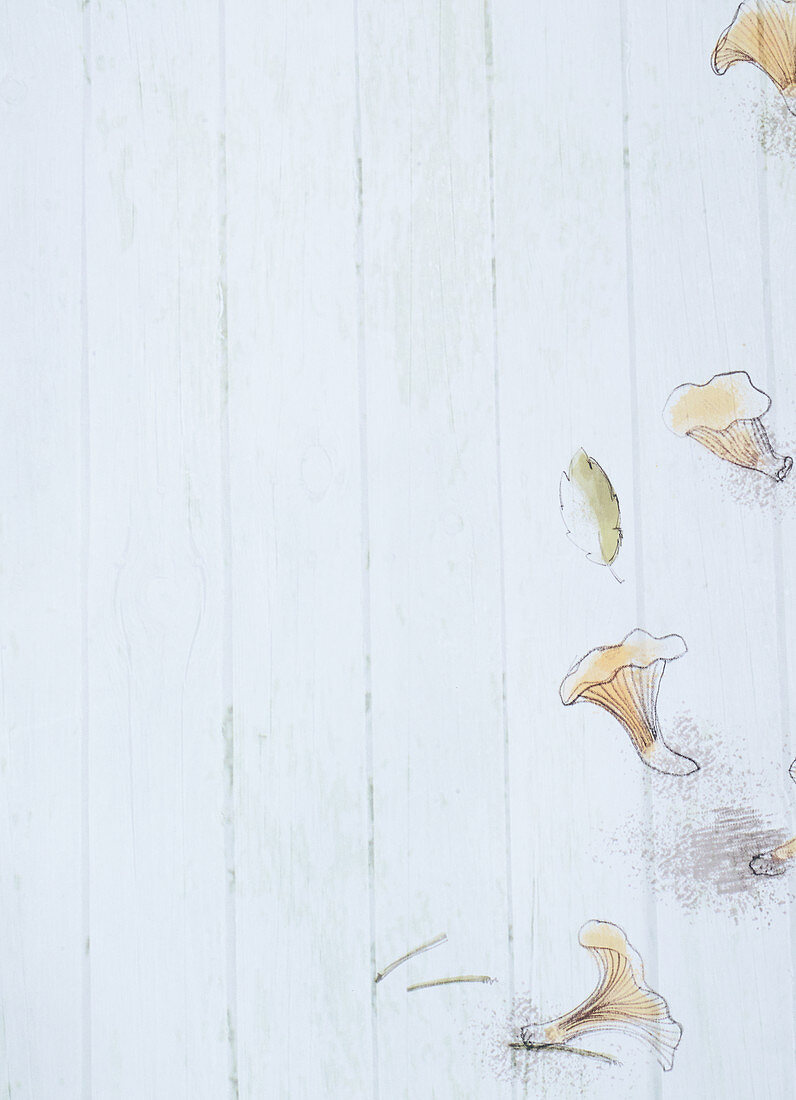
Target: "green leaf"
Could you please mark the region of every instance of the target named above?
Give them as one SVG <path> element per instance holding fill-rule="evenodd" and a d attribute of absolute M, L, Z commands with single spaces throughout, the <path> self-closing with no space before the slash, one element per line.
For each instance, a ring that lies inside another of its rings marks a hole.
<path fill-rule="evenodd" d="M 589 560 L 608 567 L 615 561 L 621 545 L 622 537 L 619 501 L 607 476 L 599 464 L 587 455 L 583 449 L 579 449 L 571 460 L 568 472 L 563 473 L 560 482 L 560 500 L 562 516 L 570 539 L 585 553 Z"/>

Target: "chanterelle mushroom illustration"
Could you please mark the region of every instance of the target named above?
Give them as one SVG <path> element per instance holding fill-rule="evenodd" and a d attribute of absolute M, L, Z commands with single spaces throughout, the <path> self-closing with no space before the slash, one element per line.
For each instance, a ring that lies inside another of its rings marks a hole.
<path fill-rule="evenodd" d="M 761 69 L 774 83 L 782 94 L 789 111 L 796 114 L 796 4 L 791 0 L 745 0 L 738 8 L 732 22 L 719 39 L 712 55 L 712 66 L 715 73 L 722 75 L 736 62 L 749 62 Z"/>
<path fill-rule="evenodd" d="M 787 862 L 796 856 L 796 837 L 768 852 L 759 854 L 750 861 L 750 869 L 757 875 L 775 876 L 785 873 Z"/>
<path fill-rule="evenodd" d="M 522 1040 L 530 1049 L 539 1049 L 567 1042 L 586 1033 L 607 1030 L 616 1030 L 643 1040 L 650 1044 L 664 1070 L 672 1069 L 674 1054 L 682 1035 L 682 1026 L 672 1019 L 666 1000 L 646 986 L 642 959 L 628 941 L 622 929 L 613 923 L 602 921 L 589 921 L 580 929 L 579 942 L 592 953 L 600 971 L 598 983 L 591 995 L 575 1008 L 549 1023 L 525 1026 L 520 1032 Z"/>
<path fill-rule="evenodd" d="M 796 837 L 767 852 L 759 854 L 752 858 L 749 865 L 754 874 L 759 875 L 775 876 L 783 874 L 786 870 L 787 862 L 796 856 Z M 796 759 L 790 764 L 789 773 L 790 777 L 796 782 Z"/>
<path fill-rule="evenodd" d="M 761 420 L 771 405 L 771 398 L 753 385 L 747 373 L 743 371 L 717 374 L 704 384 L 683 384 L 671 393 L 664 410 L 664 420 L 671 431 L 680 436 L 689 436 L 730 463 L 761 472 L 777 481 L 785 480 L 793 464 L 792 457 L 775 454 Z"/>
<path fill-rule="evenodd" d="M 661 679 L 667 662 L 683 655 L 687 650 L 684 640 L 676 634 L 658 638 L 641 629 L 630 632 L 618 645 L 594 648 L 572 667 L 561 685 L 560 696 L 565 706 L 581 701 L 592 702 L 606 709 L 625 727 L 640 757 L 649 767 L 669 775 L 685 775 L 699 770 L 694 760 L 674 752 L 663 742 L 657 712 L 657 698 Z"/>

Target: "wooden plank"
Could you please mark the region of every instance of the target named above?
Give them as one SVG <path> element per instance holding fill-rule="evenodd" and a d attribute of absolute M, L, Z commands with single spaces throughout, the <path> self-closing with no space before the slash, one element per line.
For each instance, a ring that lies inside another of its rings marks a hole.
<path fill-rule="evenodd" d="M 371 1004 L 374 975 L 369 914 L 368 807 L 363 614 L 356 255 L 357 179 L 354 144 L 355 122 L 354 28 L 351 4 L 276 3 L 257 11 L 240 0 L 226 0 L 229 254 L 228 258 L 229 379 L 234 605 L 234 699 L 239 1075 L 241 1097 L 371 1095 L 374 1089 Z"/>
<path fill-rule="evenodd" d="M 206 5 L 141 3 L 134 6 L 92 5 L 89 15 L 91 99 L 86 198 L 87 218 L 91 529 L 89 588 L 92 1089 L 95 1095 L 151 1096 L 228 1095 L 223 769 L 222 622 L 223 614 L 220 379 L 217 372 L 218 278 L 217 167 L 218 41 L 216 12 Z"/>
<path fill-rule="evenodd" d="M 586 4 L 530 10 L 518 3 L 495 4 L 495 161 L 497 240 L 496 261 L 506 552 L 506 590 L 513 868 L 518 992 L 544 1018 L 550 1019 L 593 989 L 595 966 L 577 940 L 580 927 L 591 918 L 619 924 L 649 964 L 654 962 L 655 920 L 646 878 L 628 875 L 609 838 L 646 813 L 653 774 L 641 762 L 614 718 L 590 704 L 563 708 L 558 689 L 572 664 L 595 646 L 615 644 L 636 626 L 662 633 L 644 614 L 644 577 L 632 449 L 631 330 L 629 323 L 622 124 L 621 31 L 619 12 Z M 615 566 L 622 584 L 568 541 L 559 508 L 559 479 L 580 446 L 604 468 L 619 495 L 624 542 Z M 554 1095 L 562 1087 L 600 1097 L 618 1087 L 607 1066 L 572 1066 L 551 1055 L 520 1060 L 523 1095 Z M 635 1051 L 632 1095 L 650 1096 L 649 1058 Z M 607 1034 L 597 1048 L 614 1050 Z"/>
<path fill-rule="evenodd" d="M 76 6 L 55 15 L 47 4 L 33 2 L 21 13 L 6 8 L 0 16 L 0 130 L 7 154 L 0 172 L 3 199 L 2 334 L 4 385 L 0 447 L 3 469 L 0 536 L 0 665 L 2 721 L 0 732 L 0 909 L 4 916 L 0 954 L 0 1095 L 73 1097 L 81 1094 L 83 1033 L 82 990 L 83 947 L 81 821 L 81 355 L 80 288 L 82 59 L 80 18 Z"/>
<path fill-rule="evenodd" d="M 792 676 L 796 474 L 775 485 L 667 432 L 660 413 L 674 385 L 742 369 L 774 399 L 765 423 L 783 454 L 796 449 L 796 383 L 790 373 L 795 126 L 770 83 L 749 64 L 715 77 L 709 53 L 733 11 L 718 0 L 690 8 L 574 5 L 291 2 L 47 5 L 35 0 L 1 13 L 0 122 L 10 154 L 2 174 L 7 252 L 2 294 L 7 383 L 2 415 L 0 861 L 0 1095 L 30 1097 L 497 1096 L 788 1097 L 794 1084 L 794 873 L 755 879 L 748 858 L 796 832 Z M 556 1015 L 591 990 L 595 967 L 576 936 L 593 917 L 621 925 L 685 1032 L 670 1075 L 632 1039 L 587 1043 L 621 1057 L 623 1066 L 507 1049 L 512 1023 Z M 658 709 L 668 741 L 702 765 L 697 775 L 673 780 L 644 768 L 614 718 L 592 706 L 562 707 L 558 688 L 570 664 L 592 647 L 618 641 L 635 626 L 684 636 L 689 652 L 665 673 Z M 613 579 L 567 540 L 559 512 L 558 479 L 578 446 L 602 463 L 620 497 L 624 542 Z M 374 982 L 375 971 L 443 932 L 444 940 Z M 497 982 L 429 983 L 459 975 L 489 976 Z"/>
<path fill-rule="evenodd" d="M 759 474 L 736 470 L 690 440 L 679 440 L 661 425 L 661 410 L 671 389 L 684 382 L 703 382 L 720 371 L 746 370 L 763 388 L 768 381 L 755 134 L 733 101 L 737 87 L 711 73 L 709 55 L 733 8 L 715 2 L 674 15 L 662 9 L 628 10 L 629 98 L 629 176 L 631 189 L 639 404 L 637 464 L 644 488 L 644 555 L 649 612 L 675 622 L 691 648 L 682 663 L 680 708 L 687 716 L 705 766 L 685 804 L 672 792 L 661 792 L 655 803 L 659 862 L 669 841 L 682 878 L 692 880 L 697 904 L 687 904 L 673 891 L 659 898 L 659 965 L 687 1029 L 675 1072 L 666 1078 L 666 1095 L 785 1095 L 793 1088 L 793 1035 L 790 917 L 776 904 L 774 884 L 753 880 L 746 863 L 754 850 L 726 855 L 733 865 L 732 889 L 709 895 L 700 876 L 723 846 L 754 845 L 754 836 L 738 835 L 734 824 L 750 816 L 764 828 L 777 823 L 783 801 L 783 731 L 778 678 L 784 673 L 778 652 L 776 573 L 772 515 L 760 502 L 776 495 Z M 688 831 L 713 828 L 704 851 L 683 840 Z M 756 1053 L 763 1046 L 772 1052 L 761 1074 Z M 759 967 L 760 958 L 780 958 L 777 968 Z M 732 966 L 725 964 L 727 943 L 732 943 Z"/>
<path fill-rule="evenodd" d="M 793 316 L 786 282 L 790 277 L 795 239 L 792 214 L 796 185 L 793 120 L 774 85 L 758 74 L 753 86 L 758 107 L 753 117 L 759 121 L 757 159 L 766 372 L 765 388 L 772 398 L 772 408 L 765 421 L 776 451 L 796 457 L 796 384 L 791 367 Z M 765 500 L 761 518 L 771 523 L 774 564 L 770 596 L 774 601 L 774 623 L 777 634 L 775 660 L 770 673 L 778 688 L 766 777 L 774 798 L 781 793 L 777 822 L 788 839 L 796 835 L 796 795 L 788 772 L 796 752 L 792 723 L 795 705 L 792 660 L 796 647 L 796 611 L 793 596 L 796 586 L 796 572 L 789 549 L 796 534 L 794 511 L 796 484 L 791 471 L 788 480 L 778 487 L 773 501 Z M 783 944 L 782 968 L 794 975 L 793 945 L 796 940 L 796 894 L 791 863 L 784 877 L 774 880 L 774 898 L 786 901 L 790 925 L 790 950 Z M 796 982 L 791 981 L 792 1006 L 788 1006 L 783 995 L 782 1014 L 796 1019 Z M 782 1075 L 793 1079 L 794 1067 L 788 1064 L 789 1047 L 782 1045 Z"/>
<path fill-rule="evenodd" d="M 359 5 L 364 229 L 364 300 L 370 521 L 377 954 L 380 965 L 444 931 L 448 940 L 380 983 L 378 997 L 380 1082 L 384 1096 L 463 1096 L 487 1086 L 490 1095 L 504 1095 L 496 1081 L 482 1085 L 477 1064 L 483 1053 L 474 1039 L 494 1011 L 505 1016 L 512 986 L 507 875 L 499 506 L 495 413 L 487 75 L 483 8 L 476 4 L 390 6 L 366 1 Z M 413 982 L 463 974 L 486 974 L 500 980 L 496 986 L 467 983 L 406 993 Z"/>

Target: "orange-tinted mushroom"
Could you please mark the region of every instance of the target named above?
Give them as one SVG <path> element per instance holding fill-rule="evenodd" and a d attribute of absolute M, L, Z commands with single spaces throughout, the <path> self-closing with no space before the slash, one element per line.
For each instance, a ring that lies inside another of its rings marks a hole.
<path fill-rule="evenodd" d="M 610 712 L 626 729 L 637 752 L 645 764 L 658 771 L 672 775 L 685 775 L 699 770 L 694 760 L 674 752 L 666 745 L 661 734 L 657 712 L 657 700 L 661 679 L 667 663 L 683 655 L 688 649 L 679 634 L 658 638 L 641 629 L 635 629 L 618 645 L 595 648 L 573 666 L 561 685 L 560 692 L 562 702 L 567 706 L 582 701 L 592 702 Z"/>

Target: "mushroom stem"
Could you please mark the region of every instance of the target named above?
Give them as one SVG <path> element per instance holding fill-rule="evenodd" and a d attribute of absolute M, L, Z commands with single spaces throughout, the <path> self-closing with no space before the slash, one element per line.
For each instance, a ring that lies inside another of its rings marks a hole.
<path fill-rule="evenodd" d="M 689 775 L 699 770 L 699 765 L 691 758 L 673 751 L 665 744 L 659 734 L 659 738 L 640 754 L 645 763 L 651 768 L 664 774 L 679 776 Z"/>
<path fill-rule="evenodd" d="M 779 860 L 786 860 L 791 858 L 796 855 L 796 837 L 775 848 L 772 853 L 773 857 Z"/>

